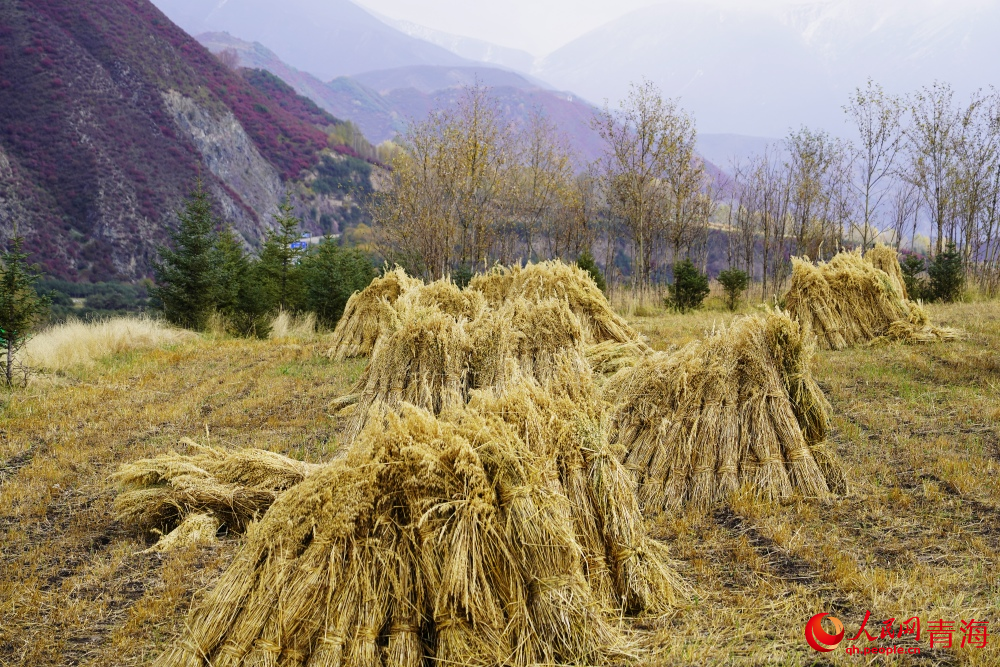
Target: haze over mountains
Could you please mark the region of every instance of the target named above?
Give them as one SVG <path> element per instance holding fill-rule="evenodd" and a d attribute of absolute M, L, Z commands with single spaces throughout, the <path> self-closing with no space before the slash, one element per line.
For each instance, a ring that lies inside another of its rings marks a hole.
<path fill-rule="evenodd" d="M 838 135 L 849 134 L 842 109 L 851 91 L 871 76 L 894 92 L 909 92 L 936 79 L 951 82 L 960 96 L 1000 81 L 1000 42 L 991 34 L 1000 24 L 1000 3 L 992 0 L 829 0 L 769 3 L 728 0 L 671 0 L 628 13 L 538 58 L 519 50 L 372 13 L 346 0 L 289 0 L 279 4 L 264 0 L 155 0 L 159 7 L 191 32 L 224 31 L 241 40 L 260 43 L 287 64 L 325 81 L 381 70 L 415 67 L 499 67 L 521 72 L 529 85 L 569 92 L 599 106 L 607 99 L 613 105 L 627 94 L 630 83 L 648 77 L 695 116 L 701 133 L 780 137 L 802 125 L 824 128 Z M 410 110 L 393 107 L 389 114 L 408 115 Z M 341 81 L 334 86 L 344 88 L 353 82 Z M 431 95 L 443 89 L 419 91 Z"/>
<path fill-rule="evenodd" d="M 424 119 L 432 110 L 446 107 L 456 101 L 463 87 L 478 83 L 489 86 L 508 116 L 516 120 L 525 120 L 532 108 L 540 108 L 557 126 L 583 160 L 594 160 L 602 150 L 600 138 L 590 125 L 595 108 L 574 95 L 555 91 L 525 75 L 510 70 L 475 64 L 454 66 L 436 65 L 417 65 L 369 71 L 351 76 L 342 76 L 326 82 L 285 62 L 263 44 L 237 39 L 226 32 L 199 34 L 198 40 L 212 52 L 233 51 L 239 56 L 241 66 L 264 69 L 282 78 L 300 94 L 308 97 L 334 116 L 353 121 L 369 140 L 376 144 L 388 140 L 405 131 L 409 121 Z"/>
<path fill-rule="evenodd" d="M 560 88 L 568 89 L 590 100 L 619 99 L 627 93 L 629 82 L 645 76 L 658 84 L 667 96 L 680 97 L 682 106 L 693 112 L 702 131 L 782 136 L 791 128 L 804 124 L 824 128 L 838 134 L 844 131 L 842 107 L 851 91 L 871 76 L 893 92 L 909 92 L 936 79 L 950 82 L 961 95 L 1000 82 L 1000 42 L 994 34 L 1000 23 L 1000 3 L 983 0 L 830 0 L 765 8 L 749 3 L 677 0 L 633 12 L 579 38 L 536 62 L 533 73 Z"/>
<path fill-rule="evenodd" d="M 472 62 L 441 47 L 407 35 L 384 23 L 365 10 L 348 0 L 186 0 L 155 0 L 155 4 L 176 23 L 190 34 L 224 31 L 240 39 L 263 44 L 289 65 L 307 72 L 325 81 L 341 76 L 374 70 L 415 65 L 469 66 Z"/>

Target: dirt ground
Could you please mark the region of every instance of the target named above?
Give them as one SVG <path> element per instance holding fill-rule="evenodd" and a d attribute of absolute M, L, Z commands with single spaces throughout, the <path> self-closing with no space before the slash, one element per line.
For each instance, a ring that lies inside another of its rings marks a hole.
<path fill-rule="evenodd" d="M 682 514 L 656 523 L 654 533 L 669 544 L 677 567 L 691 585 L 692 594 L 665 618 L 622 620 L 636 633 L 639 661 L 646 664 L 827 664 L 1000 665 L 1000 629 L 997 560 L 1000 524 L 1000 302 L 930 307 L 934 323 L 964 329 L 964 340 L 919 346 L 881 345 L 840 352 L 817 351 L 814 373 L 834 407 L 832 440 L 848 471 L 852 492 L 828 504 L 803 499 L 768 504 L 744 497 L 706 514 Z M 24 390 L 0 394 L 0 665 L 133 665 L 149 663 L 176 634 L 193 599 L 219 576 L 239 546 L 238 536 L 164 555 L 141 553 L 156 540 L 114 522 L 111 511 L 115 490 L 107 480 L 119 463 L 177 448 L 182 436 L 215 445 L 261 447 L 308 461 L 329 460 L 338 447 L 339 419 L 327 413 L 330 400 L 346 392 L 363 368 L 363 361 L 333 363 L 322 356 L 323 341 L 245 341 L 202 339 L 165 349 L 118 356 L 66 374 L 42 378 Z M 868 614 L 867 630 L 878 638 L 884 620 L 921 618 L 922 638 L 845 641 L 836 651 L 821 655 L 807 646 L 802 630 L 811 616 L 831 612 L 853 637 Z M 682 316 L 662 313 L 632 319 L 659 349 L 683 344 L 733 317 L 715 309 Z M 987 647 L 962 646 L 961 621 L 989 621 Z M 929 647 L 929 627 L 937 621 L 954 622 L 952 648 Z M 847 654 L 846 647 L 920 647 L 920 654 L 885 656 Z"/>

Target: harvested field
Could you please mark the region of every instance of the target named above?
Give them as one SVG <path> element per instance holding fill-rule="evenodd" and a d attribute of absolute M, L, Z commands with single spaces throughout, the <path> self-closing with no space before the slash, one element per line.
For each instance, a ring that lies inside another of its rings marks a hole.
<path fill-rule="evenodd" d="M 817 352 L 813 372 L 832 406 L 828 438 L 843 464 L 852 491 L 822 503 L 799 497 L 763 501 L 738 495 L 728 507 L 662 515 L 650 524 L 650 535 L 664 542 L 691 595 L 678 595 L 665 617 L 625 619 L 621 631 L 635 652 L 627 663 L 653 664 L 857 664 L 859 659 L 839 651 L 820 657 L 802 639 L 802 627 L 812 615 L 826 610 L 841 619 L 852 637 L 870 610 L 869 630 L 886 618 L 955 621 L 998 617 L 996 556 L 1000 543 L 1000 493 L 993 482 L 1000 466 L 1000 303 L 926 307 L 933 322 L 966 331 L 963 340 L 919 346 L 895 345 Z M 227 451 L 256 446 L 316 464 L 333 460 L 350 417 L 329 412 L 330 401 L 350 391 L 363 372 L 363 361 L 335 362 L 323 356 L 329 342 L 228 341 L 186 340 L 169 350 L 141 350 L 113 356 L 4 397 L 0 471 L 0 665 L 149 665 L 182 630 L 192 600 L 204 601 L 248 539 L 235 533 L 161 554 L 143 554 L 157 539 L 116 522 L 110 476 L 122 462 L 154 458 L 171 450 L 183 436 Z M 664 314 L 631 321 L 657 351 L 703 337 L 713 325 L 732 321 L 726 312 L 705 312 L 689 318 Z M 921 656 L 888 658 L 890 664 L 996 665 L 1000 658 L 991 638 L 986 649 L 962 647 L 956 630 L 954 649 L 930 648 L 924 635 Z M 479 400 L 505 402 L 507 413 L 524 397 L 511 393 Z"/>

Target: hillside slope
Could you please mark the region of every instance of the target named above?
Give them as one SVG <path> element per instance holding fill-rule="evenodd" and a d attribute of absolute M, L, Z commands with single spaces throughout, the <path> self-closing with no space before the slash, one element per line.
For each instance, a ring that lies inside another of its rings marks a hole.
<path fill-rule="evenodd" d="M 326 82 L 283 61 L 277 54 L 258 42 L 249 42 L 225 33 L 205 33 L 197 36 L 198 40 L 214 53 L 230 50 L 236 53 L 242 67 L 265 69 L 283 79 L 301 95 L 308 97 L 333 115 L 354 122 L 369 140 L 376 143 L 391 139 L 406 128 L 408 121 L 424 119 L 430 110 L 443 107 L 455 101 L 463 86 L 479 83 L 490 87 L 509 115 L 515 119 L 526 119 L 528 111 L 534 107 L 541 108 L 556 124 L 580 155 L 588 161 L 596 158 L 602 149 L 600 139 L 590 124 L 596 109 L 573 94 L 552 90 L 518 73 L 485 65 L 467 66 L 441 66 L 419 65 L 371 71 Z"/>
<path fill-rule="evenodd" d="M 201 177 L 218 200 L 220 210 L 252 246 L 260 239 L 285 191 L 284 182 L 317 164 L 328 138 L 321 126 L 339 123 L 332 116 L 297 100 L 288 88 L 257 85 L 225 66 L 145 0 L 0 0 L 0 236 L 8 238 L 15 223 L 27 239 L 27 247 L 49 275 L 72 279 L 134 279 L 146 275 L 185 195 Z"/>

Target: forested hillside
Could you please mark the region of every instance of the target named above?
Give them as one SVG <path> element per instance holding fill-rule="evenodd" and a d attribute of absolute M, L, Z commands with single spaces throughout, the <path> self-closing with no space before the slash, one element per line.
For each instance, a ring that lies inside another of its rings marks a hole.
<path fill-rule="evenodd" d="M 223 214 L 251 247 L 260 240 L 286 190 L 285 183 L 317 165 L 328 144 L 327 130 L 340 122 L 265 74 L 230 69 L 145 0 L 0 0 L 0 237 L 9 238 L 15 224 L 27 238 L 27 248 L 50 276 L 77 280 L 133 280 L 146 276 L 179 206 L 199 178 L 204 180 Z"/>

